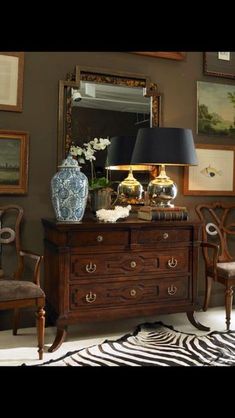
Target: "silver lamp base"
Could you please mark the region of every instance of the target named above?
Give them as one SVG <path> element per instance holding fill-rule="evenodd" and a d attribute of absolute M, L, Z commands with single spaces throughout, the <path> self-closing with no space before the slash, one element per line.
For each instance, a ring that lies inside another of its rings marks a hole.
<path fill-rule="evenodd" d="M 157 177 L 151 181 L 150 182 L 147 189 L 149 200 L 150 205 L 154 206 L 165 207 L 175 207 L 173 206 L 175 205 L 170 202 L 176 197 L 177 193 L 177 187 L 176 185 L 166 174 L 164 165 L 161 166 L 161 171 L 158 177 Z"/>
<path fill-rule="evenodd" d="M 140 203 L 142 198 L 143 192 L 143 187 L 139 181 L 134 178 L 132 172 L 132 171 L 131 167 L 127 178 L 122 181 L 119 185 L 117 191 L 118 197 L 118 201 L 123 204 L 136 204 Z"/>

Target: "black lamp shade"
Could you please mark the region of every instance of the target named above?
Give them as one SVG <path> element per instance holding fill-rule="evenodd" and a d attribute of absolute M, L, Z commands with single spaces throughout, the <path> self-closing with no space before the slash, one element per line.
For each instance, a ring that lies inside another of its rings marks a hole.
<path fill-rule="evenodd" d="M 124 135 L 122 136 L 116 136 L 109 138 L 111 143 L 107 148 L 107 157 L 105 165 L 105 169 L 118 170 L 125 170 L 129 171 L 133 152 L 136 140 L 136 136 L 130 136 Z M 140 171 L 149 170 L 149 166 L 133 166 L 132 169 Z"/>
<path fill-rule="evenodd" d="M 161 127 L 159 128 L 142 128 L 138 131 L 134 149 L 132 155 L 131 164 L 169 165 L 198 165 L 192 132 L 190 129 Z"/>

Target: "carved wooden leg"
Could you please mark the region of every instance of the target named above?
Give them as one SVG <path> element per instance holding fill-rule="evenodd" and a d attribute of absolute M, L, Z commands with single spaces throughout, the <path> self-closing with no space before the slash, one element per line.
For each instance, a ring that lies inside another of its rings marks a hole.
<path fill-rule="evenodd" d="M 231 287 L 227 287 L 225 291 L 225 300 L 226 318 L 226 325 L 228 331 L 230 328 L 230 323 L 232 307 L 233 297 L 233 288 Z"/>
<path fill-rule="evenodd" d="M 17 335 L 18 327 L 19 329 L 19 323 L 20 311 L 17 307 L 15 310 L 14 308 L 13 325 L 13 335 Z"/>
<path fill-rule="evenodd" d="M 196 318 L 194 318 L 194 311 L 190 311 L 186 313 L 188 314 L 187 315 L 188 319 L 192 325 L 193 325 L 200 330 L 205 331 L 210 331 L 210 328 L 205 326 L 198 322 Z"/>
<path fill-rule="evenodd" d="M 37 316 L 37 324 L 38 342 L 38 346 L 39 360 L 42 360 L 43 356 L 44 339 L 45 323 L 45 312 L 42 306 L 38 309 Z"/>
<path fill-rule="evenodd" d="M 57 327 L 57 333 L 54 341 L 50 348 L 49 346 L 48 352 L 53 352 L 57 350 L 61 345 L 65 339 L 67 334 L 67 326 L 63 326 L 65 327 Z"/>
<path fill-rule="evenodd" d="M 206 289 L 205 298 L 204 302 L 203 311 L 207 311 L 210 299 L 212 286 L 213 278 L 209 276 L 206 276 Z"/>

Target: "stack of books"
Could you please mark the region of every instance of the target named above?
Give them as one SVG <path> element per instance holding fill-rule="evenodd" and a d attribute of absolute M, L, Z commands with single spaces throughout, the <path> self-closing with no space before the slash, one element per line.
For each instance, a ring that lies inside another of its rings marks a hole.
<path fill-rule="evenodd" d="M 161 208 L 163 207 L 146 206 L 144 206 L 140 208 L 140 209 L 137 213 L 138 218 L 140 219 L 152 221 L 159 220 L 168 221 L 166 220 L 173 221 L 188 220 L 189 217 L 188 212 L 186 207 L 177 206 L 171 207 L 167 207 Z"/>

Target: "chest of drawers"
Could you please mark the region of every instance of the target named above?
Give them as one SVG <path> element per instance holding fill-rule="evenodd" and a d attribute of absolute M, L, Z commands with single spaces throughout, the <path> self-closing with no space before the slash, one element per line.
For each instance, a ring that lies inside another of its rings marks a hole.
<path fill-rule="evenodd" d="M 111 224 L 89 220 L 76 224 L 60 223 L 47 219 L 43 219 L 45 251 L 45 288 L 48 310 L 56 317 L 57 333 L 56 338 L 49 351 L 57 349 L 65 338 L 67 325 L 79 321 L 101 321 L 127 317 L 154 315 L 158 313 L 167 313 L 186 312 L 191 323 L 201 329 L 208 329 L 196 321 L 194 314 L 196 302 L 198 251 L 200 243 L 200 222 L 175 222 L 151 222 L 138 220 L 131 217 L 124 221 Z"/>

